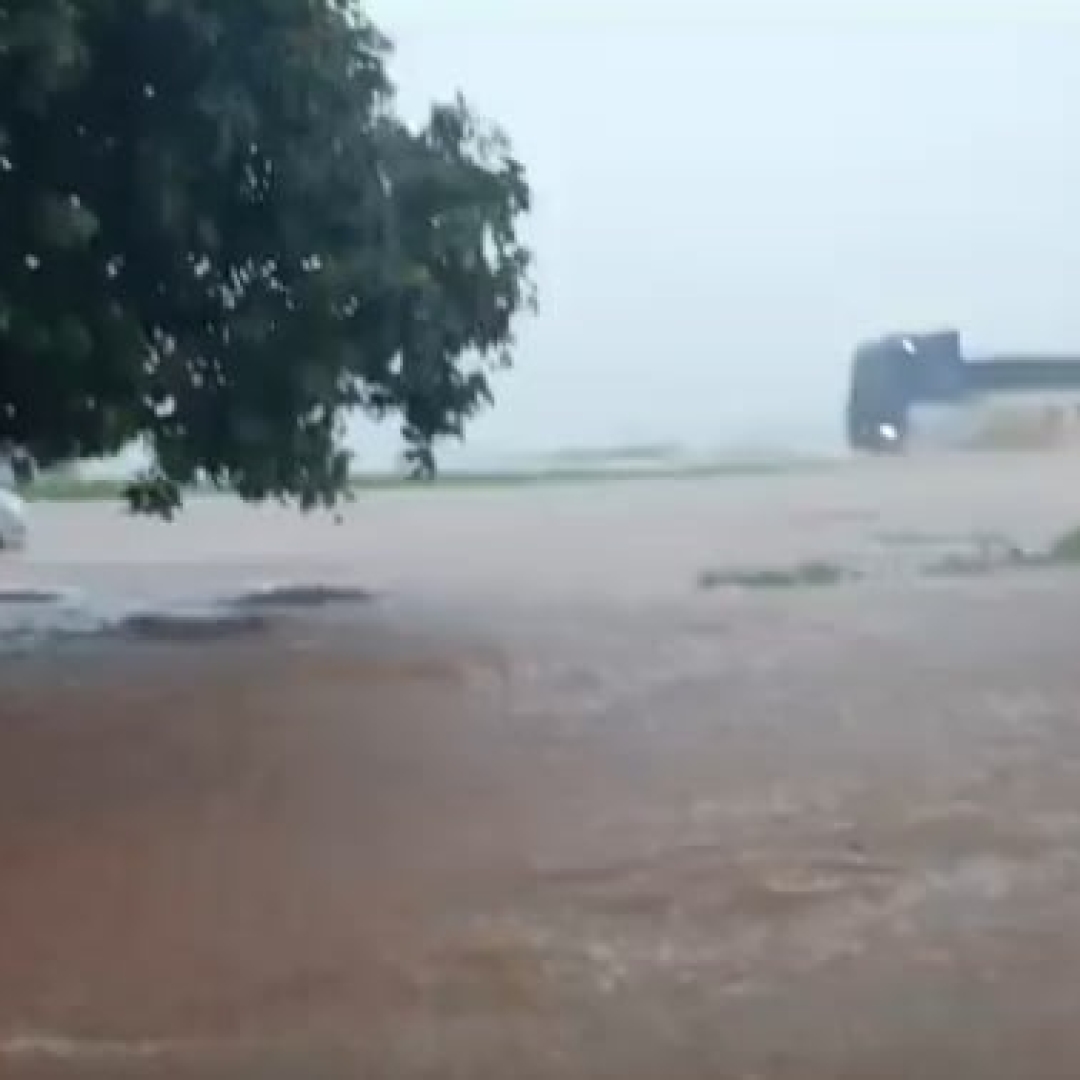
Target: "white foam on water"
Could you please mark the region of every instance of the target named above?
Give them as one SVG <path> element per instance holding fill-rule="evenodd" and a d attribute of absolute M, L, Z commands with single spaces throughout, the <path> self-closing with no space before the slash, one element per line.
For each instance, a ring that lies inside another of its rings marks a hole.
<path fill-rule="evenodd" d="M 198 1045 L 194 1040 L 104 1040 L 83 1039 L 56 1034 L 24 1034 L 0 1039 L 0 1059 L 27 1061 L 40 1060 L 53 1060 L 68 1061 L 113 1059 L 118 1060 L 151 1059 L 191 1050 Z"/>

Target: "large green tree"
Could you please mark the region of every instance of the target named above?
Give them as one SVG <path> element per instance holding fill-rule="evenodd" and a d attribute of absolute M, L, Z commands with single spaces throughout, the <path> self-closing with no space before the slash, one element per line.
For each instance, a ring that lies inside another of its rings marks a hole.
<path fill-rule="evenodd" d="M 26 446 L 44 463 L 111 452 L 140 439 L 152 455 L 151 482 L 135 491 L 140 507 L 169 510 L 178 490 L 200 478 L 253 499 L 281 496 L 308 507 L 332 503 L 347 486 L 349 459 L 340 442 L 346 418 L 358 412 L 399 419 L 415 466 L 430 469 L 437 440 L 461 435 L 466 421 L 490 399 L 489 371 L 508 362 L 515 317 L 531 300 L 528 252 L 517 231 L 530 199 L 524 172 L 501 133 L 480 123 L 462 100 L 434 107 L 425 127 L 409 126 L 398 117 L 386 68 L 388 44 L 355 3 L 337 0 L 0 0 L 0 437 Z"/>

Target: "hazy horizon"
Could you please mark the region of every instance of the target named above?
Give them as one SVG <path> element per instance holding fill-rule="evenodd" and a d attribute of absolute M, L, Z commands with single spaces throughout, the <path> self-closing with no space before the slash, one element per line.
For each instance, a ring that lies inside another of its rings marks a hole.
<path fill-rule="evenodd" d="M 636 0 L 525 0 L 513 5 L 464 0 L 440 10 L 418 0 L 378 0 L 369 10 L 396 44 L 392 68 L 406 111 L 419 115 L 431 99 L 458 91 L 508 131 L 533 180 L 537 208 L 527 229 L 537 253 L 541 313 L 522 323 L 516 368 L 496 382 L 497 406 L 474 425 L 468 443 L 475 453 L 656 442 L 714 447 L 781 443 L 810 449 L 838 446 L 847 364 L 856 339 L 888 329 L 957 326 L 974 348 L 1080 350 L 1080 311 L 1072 292 L 1080 276 L 1080 161 L 1066 103 L 1080 95 L 1080 73 L 1063 3 L 955 3 L 944 14 L 928 3 L 767 0 L 674 0 L 658 8 Z M 391 432 L 364 434 L 360 445 L 370 459 L 392 451 Z"/>
<path fill-rule="evenodd" d="M 928 0 L 644 0 L 465 0 L 436 7 L 429 0 L 376 0 L 368 8 L 396 45 L 390 68 L 407 116 L 459 91 L 507 131 L 534 184 L 536 207 L 525 228 L 536 253 L 540 314 L 521 320 L 515 368 L 495 378 L 496 405 L 473 423 L 465 447 L 443 447 L 445 464 L 488 464 L 534 452 L 659 444 L 697 450 L 839 450 L 849 358 L 858 339 L 890 330 L 956 327 L 971 350 L 1080 351 L 1080 158 L 1068 103 L 1080 99 L 1077 24 L 1063 0 L 956 0 L 945 10 Z M 392 465 L 400 448 L 395 428 L 357 422 L 351 440 L 362 468 Z"/>

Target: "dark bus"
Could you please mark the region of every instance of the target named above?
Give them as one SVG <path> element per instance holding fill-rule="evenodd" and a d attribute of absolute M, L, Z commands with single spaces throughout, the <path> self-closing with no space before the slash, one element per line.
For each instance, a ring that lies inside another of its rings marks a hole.
<path fill-rule="evenodd" d="M 922 405 L 962 405 L 984 395 L 1071 391 L 1080 390 L 1080 356 L 1003 354 L 974 359 L 964 358 L 960 333 L 951 330 L 916 334 L 894 334 L 860 345 L 854 356 L 846 416 L 848 443 L 853 449 L 880 452 L 901 452 L 908 441 L 913 410 Z"/>

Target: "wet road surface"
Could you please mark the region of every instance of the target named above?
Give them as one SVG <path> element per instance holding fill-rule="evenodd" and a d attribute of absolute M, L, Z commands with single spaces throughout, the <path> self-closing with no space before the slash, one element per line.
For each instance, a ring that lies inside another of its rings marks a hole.
<path fill-rule="evenodd" d="M 78 638 L 0 658 L 0 1077 L 641 1077 L 831 1080 L 1072 1078 L 1080 1074 L 1075 995 L 1080 976 L 1080 577 L 1064 570 L 930 581 L 882 557 L 881 535 L 950 536 L 965 528 L 1005 529 L 1038 543 L 1079 516 L 1064 464 L 1010 458 L 996 474 L 966 462 L 760 481 L 383 500 L 352 510 L 343 529 L 289 519 L 206 505 L 168 533 L 93 507 L 43 508 L 38 547 L 9 574 L 23 582 L 78 585 L 94 596 L 167 602 L 277 578 L 355 580 L 386 592 L 378 602 L 277 613 L 268 625 L 215 643 Z M 857 585 L 772 591 L 695 589 L 704 566 L 841 553 L 882 569 Z"/>

